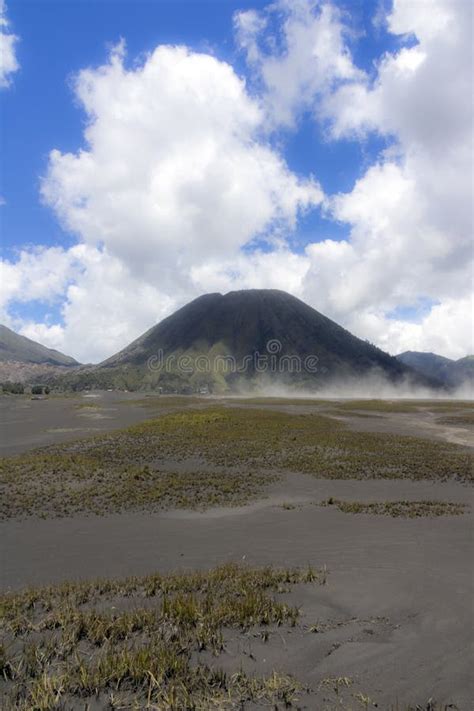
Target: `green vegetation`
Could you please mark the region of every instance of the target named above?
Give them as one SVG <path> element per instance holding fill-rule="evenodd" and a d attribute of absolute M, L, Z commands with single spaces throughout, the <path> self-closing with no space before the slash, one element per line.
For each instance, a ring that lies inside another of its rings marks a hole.
<path fill-rule="evenodd" d="M 329 417 L 311 414 L 293 414 L 263 409 L 247 409 L 214 405 L 206 408 L 169 413 L 123 430 L 66 444 L 47 447 L 25 455 L 4 459 L 0 464 L 0 518 L 28 516 L 66 516 L 81 512 L 98 514 L 126 510 L 155 510 L 165 508 L 202 508 L 243 503 L 263 494 L 265 485 L 274 480 L 280 471 L 301 472 L 322 478 L 346 479 L 395 478 L 473 481 L 472 453 L 457 445 L 412 437 L 389 434 L 350 431 L 341 423 Z"/>
<path fill-rule="evenodd" d="M 259 405 L 287 405 L 299 405 L 303 407 L 310 406 L 318 407 L 323 411 L 327 408 L 336 408 L 347 412 L 362 411 L 388 413 L 414 413 L 418 411 L 427 409 L 439 412 L 453 412 L 467 409 L 474 410 L 474 403 L 470 401 L 442 399 L 435 400 L 431 399 L 427 400 L 415 398 L 379 399 L 344 399 L 335 398 L 329 399 L 319 398 L 315 395 L 311 397 L 261 397 L 239 398 L 228 398 L 223 401 L 230 403 L 241 403 Z"/>
<path fill-rule="evenodd" d="M 127 456 L 137 461 L 152 462 L 159 458 L 181 460 L 198 457 L 208 464 L 222 468 L 237 467 L 247 471 L 280 470 L 303 472 L 326 478 L 367 478 L 456 479 L 467 480 L 472 479 L 471 456 L 460 446 L 412 437 L 363 432 L 352 432 L 333 419 L 318 415 L 296 415 L 266 410 L 217 407 L 211 407 L 205 410 L 174 413 L 132 427 L 122 433 L 73 447 L 87 456 L 119 463 Z"/>
<path fill-rule="evenodd" d="M 111 708 L 158 708 L 162 710 L 243 708 L 247 701 L 269 705 L 273 708 L 288 708 L 303 688 L 294 679 L 274 671 L 265 678 L 253 678 L 238 669 L 228 674 L 209 661 L 226 650 L 226 636 L 264 628 L 267 636 L 275 627 L 296 626 L 300 611 L 275 596 L 297 584 L 325 583 L 325 574 L 312 569 L 250 568 L 229 563 L 211 571 L 149 576 L 124 580 L 71 583 L 3 595 L 0 599 L 0 623 L 4 642 L 0 652 L 0 662 L 4 685 L 4 709 L 43 711 L 62 708 L 87 708 L 88 700 L 94 699 Z"/>
<path fill-rule="evenodd" d="M 33 385 L 31 388 L 31 394 L 34 395 L 40 395 L 44 394 L 48 395 L 50 393 L 50 389 L 49 386 L 37 385 Z"/>
<path fill-rule="evenodd" d="M 387 400 L 371 399 L 369 400 L 357 400 L 337 401 L 332 403 L 341 411 L 350 412 L 358 411 L 388 413 L 411 413 L 415 414 L 426 409 L 433 410 L 439 412 L 451 412 L 457 410 L 469 409 L 474 410 L 473 402 L 444 400 L 399 399 L 395 400 Z"/>
<path fill-rule="evenodd" d="M 474 426 L 474 412 L 463 412 L 462 414 L 452 415 L 437 419 L 437 424 L 444 424 L 462 427 L 470 427 Z"/>
<path fill-rule="evenodd" d="M 318 506 L 334 506 L 344 513 L 355 514 L 367 514 L 384 515 L 399 518 L 435 517 L 449 515 L 460 515 L 464 513 L 469 509 L 468 505 L 459 503 L 438 501 L 397 501 L 375 502 L 370 503 L 364 502 L 345 501 L 332 498 L 328 499 L 319 503 Z"/>
<path fill-rule="evenodd" d="M 35 457 L 27 456 L 18 458 L 7 474 L 3 471 L 1 480 L 4 491 L 8 491 L 8 496 L 3 496 L 0 505 L 0 518 L 32 516 L 48 517 L 52 516 L 61 517 L 82 513 L 100 514 L 124 511 L 149 511 L 172 508 L 195 509 L 242 504 L 262 493 L 262 487 L 271 479 L 270 475 L 254 473 L 218 472 L 172 472 L 158 471 L 145 465 L 99 466 L 86 457 L 66 455 L 45 455 Z"/>
<path fill-rule="evenodd" d="M 63 390 L 69 390 L 74 392 L 88 390 L 103 390 L 112 389 L 117 390 L 138 391 L 143 385 L 146 371 L 144 367 L 130 367 L 121 369 L 117 368 L 87 368 L 75 369 L 65 374 L 59 379 L 57 383 Z"/>
<path fill-rule="evenodd" d="M 284 668 L 270 669 L 264 677 L 246 673 L 237 660 L 230 664 L 226 651 L 252 639 L 261 639 L 266 647 L 296 629 L 299 635 L 323 633 L 341 625 L 353 624 L 355 619 L 340 622 L 329 620 L 309 629 L 301 620 L 301 611 L 288 601 L 297 586 L 326 584 L 326 571 L 310 568 L 255 568 L 229 562 L 211 570 L 151 575 L 121 579 L 69 582 L 0 595 L 0 706 L 11 711 L 46 711 L 85 710 L 96 708 L 173 711 L 203 711 L 265 707 L 280 710 L 297 707 L 302 694 L 307 694 L 307 708 L 338 708 L 348 711 L 376 706 L 376 702 L 360 690 L 355 680 L 348 676 L 324 677 L 312 689 L 285 673 Z M 392 706 L 393 711 L 443 711 L 456 706 L 440 706 L 430 701 L 423 705 L 407 707 Z M 385 618 L 375 618 L 369 623 L 389 623 Z"/>
<path fill-rule="evenodd" d="M 422 405 L 422 401 L 412 400 L 386 400 L 372 399 L 354 400 L 340 401 L 333 403 L 340 411 L 351 413 L 357 411 L 383 413 L 412 413 L 417 411 Z"/>
<path fill-rule="evenodd" d="M 143 397 L 136 398 L 131 401 L 134 406 L 139 406 L 149 408 L 154 408 L 161 409 L 171 407 L 175 408 L 182 407 L 191 406 L 195 403 L 198 405 L 202 404 L 203 400 L 191 395 L 158 395 L 154 394 Z M 130 400 L 124 400 L 119 402 L 122 404 L 130 404 Z"/>
<path fill-rule="evenodd" d="M 462 711 L 456 704 L 450 703 L 444 704 L 438 703 L 434 700 L 430 699 L 425 703 L 421 704 L 411 705 L 403 707 L 403 711 Z M 390 711 L 402 711 L 402 707 L 397 703 L 396 705 L 390 707 Z"/>
<path fill-rule="evenodd" d="M 20 395 L 24 394 L 25 388 L 23 383 L 17 382 L 6 381 L 6 382 L 1 383 L 2 392 L 11 394 Z"/>
<path fill-rule="evenodd" d="M 84 403 L 79 403 L 74 407 L 79 410 L 86 409 L 86 410 L 91 409 L 102 409 L 102 405 L 96 402 L 82 402 Z"/>

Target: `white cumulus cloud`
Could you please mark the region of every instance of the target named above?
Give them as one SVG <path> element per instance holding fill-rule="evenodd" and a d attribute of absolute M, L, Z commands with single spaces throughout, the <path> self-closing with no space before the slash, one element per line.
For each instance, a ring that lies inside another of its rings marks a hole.
<path fill-rule="evenodd" d="M 259 77 L 265 107 L 271 126 L 278 125 L 292 126 L 299 112 L 314 108 L 321 99 L 342 83 L 362 77 L 363 73 L 354 65 L 346 40 L 349 30 L 342 20 L 341 13 L 334 4 L 317 0 L 279 0 L 258 13 L 254 10 L 238 12 L 234 17 L 237 39 L 241 49 L 245 51 L 253 74 Z M 269 23 L 277 20 L 279 32 L 269 34 L 267 30 Z"/>
<path fill-rule="evenodd" d="M 43 198 L 53 207 L 65 226 L 89 244 L 103 243 L 112 255 L 126 262 L 133 272 L 146 279 L 153 279 L 169 291 L 187 283 L 189 269 L 211 258 L 232 255 L 258 235 L 265 235 L 278 227 L 293 230 L 300 212 L 321 202 L 322 192 L 313 179 L 300 179 L 289 170 L 281 156 L 259 138 L 264 116 L 258 103 L 248 95 L 244 83 L 229 65 L 207 55 L 193 53 L 182 47 L 160 46 L 139 66 L 128 70 L 124 65 L 124 49 L 121 45 L 112 54 L 106 66 L 81 72 L 76 80 L 76 94 L 87 114 L 88 124 L 85 133 L 85 148 L 74 154 L 51 153 L 49 168 L 42 185 Z"/>
<path fill-rule="evenodd" d="M 426 1 L 396 0 L 387 18 L 389 32 L 411 38 L 410 46 L 382 55 L 374 79 L 348 83 L 326 96 L 319 109 L 320 117 L 328 122 L 333 140 L 362 138 L 372 132 L 391 137 L 393 143 L 355 184 L 350 192 L 333 196 L 325 203 L 332 217 L 351 226 L 349 240 L 341 245 L 328 241 L 308 247 L 313 265 L 306 278 L 308 294 L 324 294 L 321 301 L 331 314 L 395 352 L 403 345 L 428 350 L 436 341 L 442 353 L 449 355 L 472 352 L 472 312 L 470 308 L 473 270 L 472 253 L 472 185 L 473 123 L 471 95 L 472 89 L 472 5 L 469 1 L 432 0 Z M 415 306 L 421 300 L 440 302 L 419 325 L 401 320 L 395 324 L 388 313 L 398 306 Z M 455 328 L 444 328 L 443 319 L 456 312 Z M 434 339 L 434 324 L 444 330 Z"/>
<path fill-rule="evenodd" d="M 16 55 L 16 45 L 18 41 L 18 37 L 9 31 L 9 21 L 6 12 L 6 5 L 4 0 L 0 0 L 0 88 L 7 88 L 11 83 L 11 75 L 19 69 L 19 64 Z"/>

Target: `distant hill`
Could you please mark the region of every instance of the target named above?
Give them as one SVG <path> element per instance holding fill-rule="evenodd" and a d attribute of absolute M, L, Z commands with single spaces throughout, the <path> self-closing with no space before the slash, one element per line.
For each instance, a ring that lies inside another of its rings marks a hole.
<path fill-rule="evenodd" d="M 470 355 L 458 360 L 453 360 L 433 353 L 427 352 L 407 351 L 396 356 L 399 361 L 420 373 L 428 377 L 436 378 L 448 387 L 459 387 L 465 384 L 472 387 L 474 384 L 474 356 Z"/>
<path fill-rule="evenodd" d="M 225 294 L 213 293 L 199 297 L 153 327 L 120 352 L 93 368 L 82 371 L 71 382 L 74 387 L 92 386 L 101 387 L 160 387 L 167 391 L 181 391 L 201 389 L 224 390 L 265 378 L 276 381 L 314 386 L 325 385 L 332 381 L 375 374 L 395 383 L 411 377 L 417 384 L 438 385 L 433 380 L 417 374 L 408 366 L 369 343 L 358 338 L 297 298 L 279 290 L 243 290 Z M 267 369 L 262 369 L 257 354 L 267 357 Z M 224 362 L 232 361 L 235 367 L 225 371 Z M 158 368 L 161 355 L 164 363 Z M 294 366 L 295 362 L 300 364 L 300 369 Z"/>
<path fill-rule="evenodd" d="M 22 383 L 27 384 L 52 383 L 66 373 L 70 373 L 80 367 L 74 359 L 55 350 L 47 348 L 32 340 L 20 335 L 3 325 L 0 325 L 0 383 Z"/>
<path fill-rule="evenodd" d="M 30 339 L 16 333 L 4 325 L 0 325 L 0 362 L 13 361 L 21 363 L 57 365 L 58 366 L 77 366 L 78 362 L 74 359 L 59 352 L 53 349 L 48 348 Z"/>
<path fill-rule="evenodd" d="M 396 356 L 399 361 L 430 377 L 434 377 L 444 382 L 446 381 L 446 376 L 455 361 L 445 357 L 429 352 L 406 351 Z"/>

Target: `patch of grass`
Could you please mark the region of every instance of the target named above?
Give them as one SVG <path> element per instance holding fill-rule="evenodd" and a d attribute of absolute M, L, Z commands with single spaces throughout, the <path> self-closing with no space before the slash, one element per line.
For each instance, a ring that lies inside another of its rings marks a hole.
<path fill-rule="evenodd" d="M 425 401 L 420 401 L 420 404 L 427 409 L 439 412 L 455 412 L 461 410 L 474 410 L 474 401 L 472 400 L 447 400 Z"/>
<path fill-rule="evenodd" d="M 364 419 L 383 419 L 387 413 L 378 412 L 374 410 L 363 411 L 353 410 L 348 411 L 341 409 L 331 409 L 324 412 L 327 414 L 336 417 L 346 417 Z"/>
<path fill-rule="evenodd" d="M 327 688 L 332 690 L 337 694 L 339 694 L 339 691 L 344 688 L 349 688 L 353 684 L 353 680 L 351 677 L 342 676 L 338 677 L 327 677 L 323 679 L 319 683 L 319 688 Z"/>
<path fill-rule="evenodd" d="M 416 412 L 421 405 L 423 401 L 411 400 L 396 400 L 363 399 L 357 400 L 339 401 L 335 403 L 338 409 L 345 412 L 361 411 L 365 412 L 392 413 L 409 413 Z"/>
<path fill-rule="evenodd" d="M 474 412 L 465 412 L 461 414 L 452 415 L 437 419 L 436 422 L 438 424 L 444 424 L 457 426 L 464 427 L 474 427 Z"/>
<path fill-rule="evenodd" d="M 262 487 L 271 480 L 270 474 L 202 471 L 180 472 L 159 471 L 146 465 L 129 464 L 110 466 L 98 466 L 90 461 L 64 455 L 46 456 L 39 463 L 21 459 L 17 462 L 18 478 L 14 479 L 11 474 L 4 477 L 2 482 L 9 495 L 0 501 L 0 517 L 5 518 L 32 516 L 49 517 L 63 517 L 81 513 L 103 514 L 112 512 L 133 511 L 151 511 L 174 508 L 199 510 L 211 507 L 243 504 L 262 493 Z"/>
<path fill-rule="evenodd" d="M 300 472 L 323 478 L 346 479 L 395 478 L 473 481 L 473 454 L 458 445 L 390 434 L 351 431 L 332 418 L 314 414 L 291 414 L 270 410 L 214 407 L 174 412 L 122 430 L 66 444 L 47 447 L 31 453 L 3 460 L 0 464 L 0 518 L 28 516 L 68 516 L 77 513 L 98 514 L 128 510 L 154 510 L 173 507 L 190 508 L 240 504 L 262 495 L 265 485 L 276 478 L 278 471 Z"/>
<path fill-rule="evenodd" d="M 330 410 L 354 413 L 359 411 L 371 414 L 380 413 L 417 413 L 418 411 L 431 410 L 439 412 L 454 412 L 458 410 L 473 410 L 474 406 L 472 401 L 448 400 L 443 399 L 437 400 L 409 399 L 349 399 L 335 398 L 329 399 L 260 397 L 262 398 L 238 398 L 224 400 L 228 403 L 242 403 L 254 405 L 285 406 L 315 406 L 325 414 Z"/>
<path fill-rule="evenodd" d="M 295 626 L 302 632 L 299 609 L 288 603 L 288 595 L 295 586 L 326 583 L 326 571 L 310 568 L 257 568 L 231 563 L 210 570 L 151 575 L 124 579 L 70 582 L 0 595 L 0 707 L 13 711 L 59 711 L 94 708 L 176 711 L 243 710 L 262 706 L 278 710 L 298 706 L 302 693 L 308 694 L 306 707 L 354 709 L 354 702 L 367 709 L 375 704 L 354 679 L 343 675 L 325 678 L 313 688 L 304 685 L 281 669 L 270 671 L 266 676 L 253 676 L 227 661 L 225 672 L 219 662 L 226 649 L 254 637 L 265 640 L 269 645 L 274 637 L 290 634 Z M 445 711 L 453 706 L 439 706 L 431 701 L 424 705 L 408 707 L 390 707 L 395 711 Z M 324 632 L 342 624 L 351 625 L 354 620 L 321 622 L 313 631 Z M 358 624 L 377 623 L 377 619 L 357 620 Z"/>
<path fill-rule="evenodd" d="M 466 513 L 469 508 L 467 504 L 456 503 L 454 502 L 432 501 L 427 500 L 419 501 L 410 501 L 406 500 L 398 501 L 374 502 L 345 501 L 337 499 L 331 498 L 316 504 L 325 507 L 330 506 L 334 506 L 344 513 L 353 514 L 367 514 L 382 515 L 400 518 L 437 517 L 441 516 L 460 515 Z"/>
<path fill-rule="evenodd" d="M 472 479 L 472 458 L 459 446 L 412 437 L 351 431 L 328 417 L 317 415 L 297 415 L 259 410 L 213 408 L 202 412 L 174 414 L 139 426 L 134 431 L 149 439 L 166 436 L 166 442 L 173 452 L 181 452 L 182 456 L 199 455 L 208 461 L 221 466 L 248 466 L 258 468 L 282 469 L 307 473 L 326 478 L 431 478 L 436 479 L 455 478 Z"/>
<path fill-rule="evenodd" d="M 421 704 L 412 705 L 401 707 L 397 704 L 390 707 L 390 711 L 412 711 L 460 711 L 459 707 L 455 704 L 451 703 L 443 704 L 439 703 L 431 699 L 426 702 Z"/>
<path fill-rule="evenodd" d="M 359 691 L 354 692 L 350 691 L 355 683 L 355 681 L 352 677 L 342 676 L 337 677 L 328 677 L 321 680 L 318 685 L 319 689 L 331 694 L 331 706 L 320 707 L 326 709 L 339 709 L 342 711 L 355 711 L 355 709 L 365 709 L 380 708 L 380 704 L 366 693 Z M 392 704 L 388 707 L 389 711 L 460 711 L 457 705 L 448 703 L 446 704 L 440 704 L 431 698 L 426 703 L 411 705 Z M 330 700 L 325 695 L 325 702 Z M 354 706 L 354 700 L 358 706 Z"/>
<path fill-rule="evenodd" d="M 299 610 L 276 598 L 277 594 L 292 585 L 325 581 L 325 573 L 311 569 L 250 568 L 229 563 L 210 571 L 148 576 L 123 580 L 70 583 L 3 595 L 0 599 L 0 626 L 5 643 L 0 656 L 4 680 L 4 709 L 41 709 L 70 708 L 76 703 L 87 709 L 87 700 L 93 698 L 107 702 L 125 703 L 124 708 L 157 708 L 165 710 L 243 708 L 246 701 L 279 707 L 289 707 L 303 687 L 290 677 L 275 671 L 266 677 L 253 678 L 239 670 L 229 674 L 199 658 L 206 649 L 217 657 L 224 649 L 226 631 L 255 629 L 298 624 Z"/>
<path fill-rule="evenodd" d="M 120 400 L 117 404 L 131 405 L 152 408 L 182 407 L 192 405 L 199 405 L 203 401 L 202 397 L 195 395 L 158 395 L 154 394 L 148 396 L 136 398 L 132 397 L 126 400 Z"/>
<path fill-rule="evenodd" d="M 16 593 L 0 595 L 0 619 L 25 618 L 31 614 L 38 608 L 50 611 L 60 606 L 79 607 L 101 599 L 109 601 L 116 597 L 131 598 L 153 598 L 165 595 L 186 594 L 195 594 L 225 592 L 229 594 L 238 593 L 240 588 L 256 592 L 287 587 L 299 583 L 326 582 L 326 571 L 309 568 L 284 569 L 271 567 L 255 568 L 230 563 L 210 570 L 171 574 L 154 574 L 146 576 L 64 583 L 40 588 L 32 588 Z"/>
<path fill-rule="evenodd" d="M 401 399 L 396 399 L 392 400 L 386 399 L 364 399 L 360 400 L 337 401 L 337 407 L 346 411 L 358 410 L 365 411 L 373 411 L 391 413 L 415 413 L 420 410 L 427 410 L 441 412 L 451 412 L 456 410 L 473 409 L 473 403 L 468 401 L 446 400 Z"/>

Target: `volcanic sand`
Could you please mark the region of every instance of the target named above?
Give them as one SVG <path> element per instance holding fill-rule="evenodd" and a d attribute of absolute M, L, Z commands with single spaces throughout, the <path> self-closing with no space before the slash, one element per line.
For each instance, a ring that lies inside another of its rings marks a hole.
<path fill-rule="evenodd" d="M 326 586 L 300 586 L 286 596 L 302 610 L 298 627 L 272 636 L 268 642 L 243 634 L 233 636 L 217 665 L 264 675 L 275 669 L 292 675 L 315 691 L 324 679 L 346 677 L 381 707 L 388 710 L 390 704 L 425 703 L 430 698 L 468 710 L 474 699 L 474 684 L 471 672 L 474 611 L 472 489 L 462 483 L 396 480 L 325 480 L 301 474 L 284 475 L 267 489 L 265 497 L 244 506 L 196 511 L 166 511 L 155 513 L 128 513 L 43 520 L 32 518 L 0 522 L 1 558 L 1 588 L 8 590 L 75 579 L 137 575 L 158 571 L 206 569 L 231 561 L 259 565 L 328 567 Z M 129 394 L 105 393 L 96 398 L 73 397 L 34 401 L 9 398 L 2 405 L 2 435 L 14 433 L 14 439 L 1 445 L 6 454 L 128 425 L 182 406 L 181 401 L 156 404 Z M 424 413 L 344 413 L 339 415 L 351 428 L 413 434 L 467 445 L 470 437 L 467 427 L 436 425 L 437 411 L 428 407 Z M 440 500 L 471 505 L 463 515 L 408 519 L 366 514 L 346 514 L 335 508 L 314 505 L 330 497 L 351 501 Z M 301 708 L 316 709 L 317 692 L 301 696 Z M 306 403 L 303 407 L 323 411 L 332 405 Z M 299 405 L 269 403 L 269 407 L 298 409 Z M 90 402 L 101 403 L 99 408 L 80 407 Z M 203 404 L 192 399 L 192 408 Z"/>

